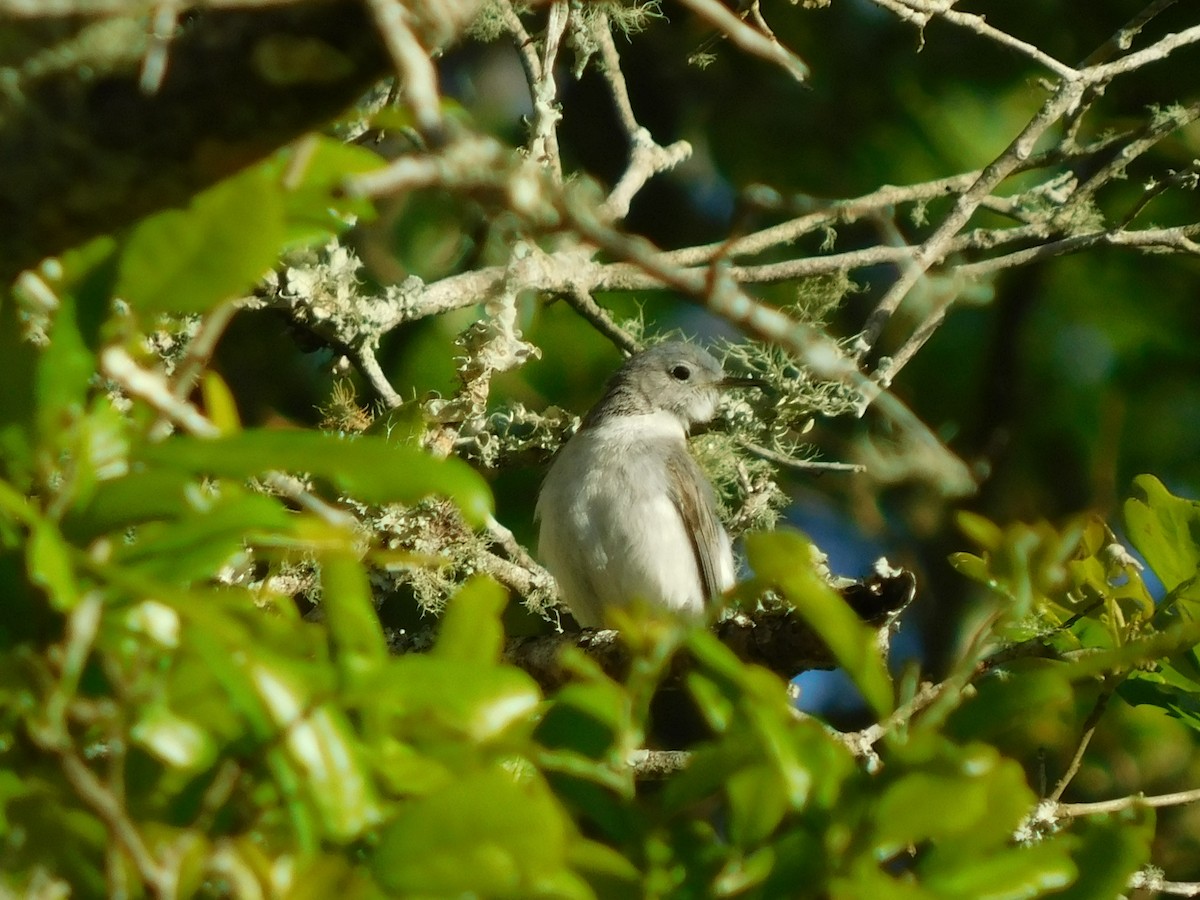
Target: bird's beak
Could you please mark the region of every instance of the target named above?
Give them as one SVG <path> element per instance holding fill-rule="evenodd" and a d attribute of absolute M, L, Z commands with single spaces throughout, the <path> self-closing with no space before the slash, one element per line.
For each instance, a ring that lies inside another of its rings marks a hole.
<path fill-rule="evenodd" d="M 764 389 L 769 386 L 768 382 L 760 378 L 752 377 L 727 377 L 720 382 L 720 387 L 724 389 L 751 388 Z"/>

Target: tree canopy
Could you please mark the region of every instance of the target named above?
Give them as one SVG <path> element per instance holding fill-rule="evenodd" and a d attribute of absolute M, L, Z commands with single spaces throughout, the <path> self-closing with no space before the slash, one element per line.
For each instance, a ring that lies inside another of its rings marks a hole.
<path fill-rule="evenodd" d="M 0 889 L 32 897 L 681 897 L 1094 898 L 1200 894 L 1200 658 L 1200 422 L 1197 11 L 1173 0 L 1013 3 L 868 0 L 609 2 L 478 0 L 0 0 L 0 597 Z M 709 623 L 682 622 L 634 606 L 608 631 L 578 633 L 536 557 L 532 507 L 543 471 L 626 351 L 684 334 L 766 388 L 727 401 L 712 429 L 692 440 L 745 565 Z M 659 729 L 665 709 L 694 716 L 689 739 L 673 742 Z M 835 668 L 841 682 L 794 680 L 803 670 Z"/>

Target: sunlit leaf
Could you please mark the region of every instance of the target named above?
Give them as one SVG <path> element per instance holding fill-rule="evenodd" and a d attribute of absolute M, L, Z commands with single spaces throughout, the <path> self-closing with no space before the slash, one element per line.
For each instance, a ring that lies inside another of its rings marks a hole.
<path fill-rule="evenodd" d="M 1072 826 L 1071 833 L 1077 840 L 1074 846 L 1073 855 L 1079 875 L 1069 888 L 1054 895 L 1055 900 L 1090 900 L 1101 897 L 1118 897 L 1127 895 L 1131 877 L 1149 863 L 1155 828 L 1155 816 L 1153 810 L 1130 810 L 1114 815 L 1089 818 Z"/>
<path fill-rule="evenodd" d="M 1168 591 L 1173 591 L 1183 583 L 1195 578 L 1200 570 L 1200 503 L 1172 495 L 1158 479 L 1150 475 L 1142 475 L 1134 479 L 1135 496 L 1125 502 L 1124 516 L 1130 540 L 1145 559 Z"/>
<path fill-rule="evenodd" d="M 541 701 L 541 694 L 532 678 L 520 670 L 509 667 L 487 667 L 475 662 L 441 658 L 431 655 L 411 654 L 393 659 L 374 685 L 372 690 L 384 692 L 392 701 L 389 711 L 419 729 L 435 727 L 447 734 L 469 737 L 472 741 L 485 742 L 501 738 L 513 727 L 533 727 L 531 715 Z"/>
<path fill-rule="evenodd" d="M 413 502 L 431 494 L 440 494 L 453 498 L 470 522 L 481 523 L 491 510 L 491 493 L 481 476 L 462 461 L 454 459 L 440 460 L 416 448 L 395 445 L 381 438 L 363 437 L 352 439 L 312 432 L 271 430 L 252 430 L 213 439 L 179 437 L 141 448 L 141 456 L 147 463 L 184 469 L 193 473 L 245 478 L 273 470 L 305 472 L 331 481 L 341 492 L 370 503 Z"/>
<path fill-rule="evenodd" d="M 69 549 L 56 528 L 50 523 L 42 522 L 33 529 L 27 551 L 30 580 L 45 591 L 52 605 L 59 610 L 71 610 L 78 602 L 80 594 Z"/>
<path fill-rule="evenodd" d="M 592 891 L 566 868 L 570 823 L 539 777 L 519 777 L 503 770 L 489 769 L 466 776 L 436 794 L 406 803 L 383 832 L 372 856 L 372 868 L 380 882 L 396 893 L 413 896 L 560 897 L 593 897 Z"/>
<path fill-rule="evenodd" d="M 334 660 L 347 684 L 354 684 L 376 672 L 387 657 L 387 647 L 375 609 L 366 572 L 361 561 L 349 553 L 344 551 L 327 553 L 321 558 L 321 608 L 329 631 Z"/>
<path fill-rule="evenodd" d="M 195 196 L 186 208 L 167 210 L 144 219 L 133 228 L 121 251 L 117 295 L 144 312 L 203 312 L 228 299 L 244 294 L 272 265 L 284 242 L 284 203 L 280 183 L 267 165 L 253 166 Z"/>
<path fill-rule="evenodd" d="M 505 590 L 490 578 L 476 577 L 462 587 L 449 602 L 442 617 L 437 641 L 432 654 L 443 659 L 477 663 L 496 662 L 503 647 L 504 633 L 500 617 L 508 597 Z"/>
<path fill-rule="evenodd" d="M 938 854 L 928 857 L 929 863 L 922 867 L 922 883 L 938 897 L 987 898 L 991 900 L 1025 900 L 1068 887 L 1078 877 L 1078 868 L 1071 858 L 1070 852 L 1075 842 L 1070 835 L 1060 835 L 1042 843 L 997 851 L 986 856 Z"/>
<path fill-rule="evenodd" d="M 248 665 L 248 673 L 258 691 L 260 699 L 278 727 L 291 764 L 302 777 L 300 784 L 319 812 L 322 830 L 333 840 L 353 839 L 378 822 L 381 814 L 375 788 L 349 723 L 341 713 L 329 705 L 314 706 L 311 689 L 298 683 L 283 669 L 258 661 Z"/>
<path fill-rule="evenodd" d="M 201 381 L 201 387 L 204 399 L 204 407 L 208 417 L 221 433 L 232 433 L 238 431 L 241 427 L 236 404 L 232 393 L 222 378 L 216 372 L 206 371 Z"/>
<path fill-rule="evenodd" d="M 892 708 L 894 700 L 891 680 L 876 641 L 874 630 L 864 624 L 840 596 L 819 577 L 811 563 L 810 545 L 798 532 L 780 530 L 775 532 L 750 534 L 746 539 L 747 557 L 756 576 L 779 589 L 784 599 L 797 610 L 828 646 L 874 710 L 885 716 Z"/>
<path fill-rule="evenodd" d="M 278 171 L 286 189 L 283 195 L 286 224 L 286 243 L 291 246 L 324 241 L 346 229 L 355 220 L 368 221 L 374 217 L 374 207 L 369 199 L 351 195 L 343 189 L 348 177 L 377 169 L 384 164 L 383 158 L 362 145 L 346 143 L 324 135 L 310 135 L 289 148 L 276 162 Z"/>
<path fill-rule="evenodd" d="M 209 734 L 195 722 L 175 714 L 163 707 L 147 708 L 129 732 L 132 739 L 164 763 L 176 768 L 195 771 L 202 770 L 211 765 L 217 754 L 217 747 Z"/>

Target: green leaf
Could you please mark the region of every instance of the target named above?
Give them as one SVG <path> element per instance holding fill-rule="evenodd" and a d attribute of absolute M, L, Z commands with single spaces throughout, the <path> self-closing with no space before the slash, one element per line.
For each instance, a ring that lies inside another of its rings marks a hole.
<path fill-rule="evenodd" d="M 1089 817 L 1072 825 L 1070 834 L 1078 840 L 1072 855 L 1080 875 L 1067 890 L 1054 894 L 1055 900 L 1090 900 L 1101 897 L 1118 897 L 1127 895 L 1131 876 L 1150 862 L 1151 847 L 1155 831 L 1155 816 L 1152 810 L 1129 810 L 1111 816 Z"/>
<path fill-rule="evenodd" d="M 788 792 L 775 771 L 769 766 L 760 764 L 735 771 L 725 779 L 725 791 L 729 806 L 729 837 L 736 845 L 743 848 L 753 848 L 768 838 L 780 824 L 789 807 Z"/>
<path fill-rule="evenodd" d="M 256 659 L 245 662 L 246 673 L 254 684 L 260 701 L 273 720 L 289 766 L 301 790 L 314 806 L 322 832 L 336 842 L 355 839 L 380 820 L 381 812 L 370 770 L 362 758 L 361 745 L 343 714 L 331 705 L 314 706 L 311 689 L 283 665 L 273 665 L 259 653 Z"/>
<path fill-rule="evenodd" d="M 598 664 L 578 649 L 571 647 L 561 654 L 560 663 L 573 677 L 554 696 L 550 710 L 539 725 L 538 738 L 549 747 L 568 748 L 599 757 L 615 743 L 619 743 L 632 727 L 632 700 L 622 685 L 604 675 Z M 571 710 L 566 727 L 556 727 L 556 720 L 560 713 Z M 594 724 L 591 728 L 581 727 L 584 720 Z"/>
<path fill-rule="evenodd" d="M 956 515 L 956 522 L 961 531 L 976 544 L 983 549 L 990 551 L 998 550 L 1002 545 L 1004 536 L 1002 529 L 983 516 L 967 511 L 959 511 Z"/>
<path fill-rule="evenodd" d="M 1144 666 L 1148 663 L 1175 655 L 1196 645 L 1200 640 L 1200 621 L 1177 621 L 1159 631 L 1148 631 L 1146 635 L 1129 641 L 1121 646 L 1101 649 L 1079 657 L 1068 664 L 1070 676 L 1075 681 L 1102 674 L 1109 674 Z"/>
<path fill-rule="evenodd" d="M 963 740 L 983 740 L 1031 753 L 1065 739 L 1074 723 L 1076 701 L 1067 665 L 1038 660 L 1025 660 L 1007 665 L 1000 671 L 978 679 L 974 684 L 975 692 L 950 716 L 949 733 Z"/>
<path fill-rule="evenodd" d="M 1140 475 L 1133 481 L 1137 496 L 1125 501 L 1124 516 L 1130 540 L 1160 579 L 1168 592 L 1173 591 L 1186 581 L 1196 578 L 1200 564 L 1200 503 L 1177 497 L 1169 493 L 1159 480 L 1150 475 Z"/>
<path fill-rule="evenodd" d="M 39 522 L 33 529 L 27 549 L 27 561 L 31 581 L 45 591 L 53 607 L 64 611 L 72 609 L 79 602 L 80 591 L 76 581 L 69 547 L 63 540 L 56 527 L 49 522 Z"/>
<path fill-rule="evenodd" d="M 136 568 L 151 577 L 178 584 L 186 584 L 211 577 L 258 536 L 272 536 L 289 532 L 297 517 L 284 509 L 277 499 L 226 485 L 220 497 L 198 498 L 199 490 L 193 492 L 193 506 L 189 514 L 173 521 L 155 522 L 140 526 L 132 540 L 117 547 L 112 558 L 119 564 Z"/>
<path fill-rule="evenodd" d="M 196 488 L 196 477 L 185 471 L 160 468 L 149 468 L 100 482 L 85 508 L 68 515 L 63 528 L 77 540 L 86 541 L 107 533 L 149 521 L 187 516 L 194 511 L 192 493 Z"/>
<path fill-rule="evenodd" d="M 339 491 L 369 503 L 414 502 L 431 494 L 445 495 L 455 501 L 469 522 L 480 525 L 491 512 L 491 493 L 484 479 L 467 464 L 457 459 L 438 460 L 424 451 L 365 436 L 352 439 L 314 432 L 271 430 L 251 430 L 212 439 L 179 436 L 141 449 L 140 456 L 145 463 L 183 469 L 198 474 L 245 478 L 273 470 L 307 472 L 331 481 Z"/>
<path fill-rule="evenodd" d="M 533 727 L 533 713 L 541 702 L 540 689 L 529 675 L 513 667 L 487 667 L 479 663 L 411 654 L 393 659 L 375 682 L 365 686 L 361 702 L 366 703 L 379 696 L 389 697 L 389 707 L 379 712 L 400 718 L 410 728 L 456 737 L 465 736 L 475 742 L 482 743 L 504 738 L 511 728 Z"/>
<path fill-rule="evenodd" d="M 589 883 L 597 887 L 598 896 L 605 897 L 637 896 L 641 874 L 628 858 L 616 850 L 595 841 L 577 840 L 568 848 L 571 866 L 585 875 Z"/>
<path fill-rule="evenodd" d="M 1079 871 L 1069 855 L 1075 840 L 1069 835 L 1060 835 L 1039 844 L 999 850 L 987 854 L 939 853 L 937 847 L 926 859 L 926 865 L 922 866 L 922 883 L 941 898 L 985 898 L 989 900 L 1025 900 L 1067 887 L 1076 879 Z M 1117 895 L 1091 895 L 1096 897 Z"/>
<path fill-rule="evenodd" d="M 0 769 L 0 833 L 11 834 L 12 823 L 8 821 L 5 814 L 6 807 L 13 801 L 29 793 L 29 787 L 24 779 L 16 772 L 9 769 Z"/>
<path fill-rule="evenodd" d="M 911 845 L 931 841 L 950 853 L 950 848 L 967 857 L 980 848 L 1004 846 L 1036 800 L 1025 779 L 1024 772 L 1015 761 L 1001 756 L 995 748 L 979 742 L 960 747 L 939 736 L 928 734 L 913 734 L 907 743 L 896 747 L 878 794 L 872 843 L 877 856 L 885 858 Z"/>
<path fill-rule="evenodd" d="M 809 542 L 797 532 L 783 529 L 774 532 L 750 534 L 746 539 L 746 553 L 751 566 L 757 576 L 779 590 L 786 601 L 793 606 L 827 645 L 873 709 L 881 717 L 891 712 L 894 701 L 892 683 L 884 660 L 878 647 L 874 630 L 865 625 L 841 597 L 818 576 L 810 561 L 812 557 Z"/>
<path fill-rule="evenodd" d="M 1165 663 L 1150 671 L 1136 670 L 1118 686 L 1118 694 L 1131 705 L 1147 705 L 1156 707 L 1183 722 L 1196 732 L 1200 732 L 1200 685 L 1180 673 L 1174 666 Z"/>
<path fill-rule="evenodd" d="M 371 863 L 379 882 L 401 896 L 473 896 L 497 898 L 592 897 L 592 892 L 567 868 L 567 855 L 573 827 L 541 779 L 492 768 L 468 775 L 435 794 L 407 802 L 381 835 Z"/>
<path fill-rule="evenodd" d="M 954 772 L 931 772 L 906 773 L 880 793 L 874 818 L 877 828 L 876 845 L 881 856 L 890 856 L 908 846 L 928 839 L 937 840 L 959 835 L 968 830 L 987 812 L 984 786 Z"/>
<path fill-rule="evenodd" d="M 479 664 L 497 662 L 503 647 L 504 634 L 500 616 L 507 601 L 507 592 L 490 577 L 477 576 L 464 585 L 448 603 L 440 624 L 439 634 L 432 655 L 442 659 Z"/>
<path fill-rule="evenodd" d="M 278 170 L 288 189 L 284 194 L 287 245 L 292 246 L 322 242 L 343 231 L 355 220 L 369 221 L 374 218 L 375 210 L 370 199 L 351 195 L 343 189 L 348 176 L 372 171 L 384 165 L 384 160 L 368 148 L 321 135 L 311 135 L 287 149 L 278 161 Z"/>
<path fill-rule="evenodd" d="M 736 896 L 760 885 L 768 879 L 776 868 L 777 856 L 773 848 L 766 847 L 744 857 L 733 857 L 723 868 L 713 883 L 714 894 L 719 897 Z"/>
<path fill-rule="evenodd" d="M 169 210 L 150 216 L 133 227 L 121 250 L 118 295 L 143 312 L 202 312 L 245 292 L 271 268 L 284 242 L 284 204 L 281 187 L 269 164 L 252 167 L 195 196 L 186 209 Z"/>
<path fill-rule="evenodd" d="M 376 613 L 366 572 L 361 561 L 347 551 L 325 553 L 321 558 L 321 606 L 328 629 L 333 658 L 345 685 L 357 685 L 364 679 L 377 673 L 388 657 L 388 648 Z"/>
<path fill-rule="evenodd" d="M 78 299 L 70 293 L 61 294 L 51 330 L 49 343 L 43 350 L 38 360 L 36 397 L 39 441 L 50 453 L 60 449 L 67 434 L 84 413 L 90 383 L 97 366 L 95 350 L 98 339 L 98 324 L 106 310 L 112 277 L 111 264 L 101 266 L 78 290 L 81 295 Z"/>
<path fill-rule="evenodd" d="M 0 291 L 0 383 L 3 387 L 0 391 L 0 474 L 19 486 L 23 493 L 32 483 L 34 450 L 35 382 L 38 354 L 32 342 L 24 338 L 24 328 L 13 298 Z"/>
<path fill-rule="evenodd" d="M 217 756 L 217 746 L 210 734 L 192 720 L 180 716 L 161 706 L 154 706 L 142 710 L 139 718 L 130 731 L 130 735 L 134 742 L 145 749 L 162 762 L 172 767 L 189 771 L 203 771 L 212 765 Z"/>

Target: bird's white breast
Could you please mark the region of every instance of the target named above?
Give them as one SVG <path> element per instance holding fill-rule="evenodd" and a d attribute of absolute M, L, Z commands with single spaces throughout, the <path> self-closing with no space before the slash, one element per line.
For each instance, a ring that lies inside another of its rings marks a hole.
<path fill-rule="evenodd" d="M 659 410 L 649 414 L 613 417 L 577 433 L 559 452 L 544 483 L 536 508 L 540 523 L 539 548 L 544 561 L 559 584 L 562 595 L 582 626 L 601 625 L 606 607 L 623 605 L 637 596 L 679 610 L 700 612 L 708 601 L 689 534 L 671 495 L 666 458 L 670 450 L 686 452 L 686 432 L 678 417 Z M 718 536 L 722 544 L 713 554 L 719 561 L 721 587 L 728 587 L 734 580 L 732 553 L 723 529 Z"/>

